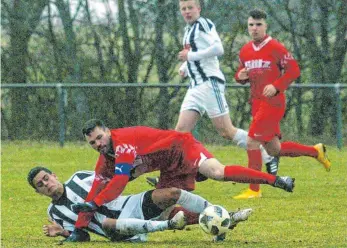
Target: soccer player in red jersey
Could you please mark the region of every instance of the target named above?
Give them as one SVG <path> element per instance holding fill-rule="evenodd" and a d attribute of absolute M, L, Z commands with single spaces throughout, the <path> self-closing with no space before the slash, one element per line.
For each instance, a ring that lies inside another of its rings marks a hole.
<path fill-rule="evenodd" d="M 309 156 L 315 158 L 322 163 L 327 171 L 330 171 L 331 164 L 326 155 L 326 147 L 322 144 L 318 144 L 314 146 L 308 146 L 293 142 L 286 142 L 280 143 L 281 134 L 280 131 L 280 122 L 284 115 L 285 111 L 285 91 L 292 82 L 300 76 L 300 70 L 297 62 L 282 44 L 270 36 L 266 34 L 267 26 L 266 19 L 267 15 L 263 10 L 253 10 L 249 13 L 248 24 L 248 31 L 252 40 L 242 47 L 240 51 L 239 58 L 240 64 L 235 76 L 236 81 L 242 84 L 250 82 L 251 91 L 252 121 L 249 130 L 247 144 L 247 150 L 249 162 L 248 167 L 260 171 L 262 166 L 261 154 L 258 146 L 262 144 L 271 156 L 288 156 L 292 157 L 305 156 Z M 261 192 L 258 184 L 251 184 L 249 189 L 243 193 L 233 198 L 238 199 L 244 199 L 257 197 L 261 197 Z"/>
<path fill-rule="evenodd" d="M 201 143 L 194 139 L 191 133 L 183 133 L 172 130 L 163 130 L 141 126 L 116 129 L 109 129 L 99 120 L 92 119 L 86 122 L 82 131 L 87 141 L 100 155 L 96 164 L 94 181 L 85 203 L 77 204 L 76 209 L 80 211 L 76 225 L 76 232 L 87 226 L 93 216 L 93 212 L 102 205 L 118 197 L 130 180 L 144 173 L 160 170 L 160 176 L 157 189 L 172 187 L 180 188 L 182 193 L 180 197 L 187 198 L 183 192 L 194 190 L 196 177 L 200 175 L 200 181 L 209 178 L 222 181 L 233 181 L 243 183 L 249 183 L 268 184 L 292 193 L 294 186 L 294 179 L 287 177 L 281 177 L 265 173 L 240 166 L 224 166 L 208 152 Z M 75 241 L 73 232 L 66 241 Z"/>

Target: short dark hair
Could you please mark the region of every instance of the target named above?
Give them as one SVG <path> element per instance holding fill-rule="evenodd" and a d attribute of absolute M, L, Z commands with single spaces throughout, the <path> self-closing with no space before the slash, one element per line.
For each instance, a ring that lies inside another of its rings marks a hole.
<path fill-rule="evenodd" d="M 90 120 L 89 120 L 83 125 L 82 132 L 84 136 L 88 136 L 96 127 L 101 127 L 99 128 L 105 129 L 106 127 L 102 121 L 98 119 L 92 119 Z"/>
<path fill-rule="evenodd" d="M 48 173 L 48 174 L 52 174 L 52 171 L 45 167 L 41 166 L 39 166 L 32 168 L 29 172 L 27 178 L 28 183 L 35 189 L 36 189 L 35 185 L 33 184 L 33 180 L 38 173 L 42 171 L 44 171 Z"/>
<path fill-rule="evenodd" d="M 267 16 L 266 12 L 262 10 L 258 9 L 253 9 L 255 10 L 251 10 L 249 13 L 249 16 L 253 18 L 254 19 L 265 19 L 266 21 Z"/>

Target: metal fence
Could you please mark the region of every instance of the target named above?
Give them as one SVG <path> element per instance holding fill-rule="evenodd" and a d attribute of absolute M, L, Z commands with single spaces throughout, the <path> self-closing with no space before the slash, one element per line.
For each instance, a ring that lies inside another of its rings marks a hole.
<path fill-rule="evenodd" d="M 67 83 L 51 83 L 47 84 L 1 84 L 1 115 L 2 119 L 1 132 L 2 140 L 11 139 L 10 130 L 14 116 L 22 113 L 12 113 L 12 104 L 23 104 L 27 120 L 14 128 L 19 131 L 23 129 L 25 134 L 15 139 L 44 140 L 51 140 L 59 142 L 62 147 L 66 141 L 82 140 L 83 138 L 80 132 L 81 125 L 90 118 L 99 118 L 104 120 L 109 127 L 120 127 L 128 124 L 123 119 L 127 113 L 133 112 L 137 113 L 136 125 L 144 125 L 160 127 L 167 122 L 167 128 L 174 128 L 181 103 L 188 85 L 184 84 L 135 84 L 113 83 L 83 83 L 79 84 Z M 287 91 L 287 98 L 290 103 L 284 121 L 281 126 L 283 132 L 288 133 L 289 137 L 300 140 L 304 138 L 309 141 L 314 141 L 324 139 L 329 141 L 325 143 L 335 143 L 340 150 L 347 135 L 342 123 L 347 120 L 345 104 L 341 103 L 347 96 L 347 84 L 321 84 L 297 85 L 293 84 Z M 335 102 L 331 110 L 336 113 L 336 136 L 326 133 L 321 137 L 310 137 L 309 126 L 309 115 L 315 106 L 314 95 L 321 90 L 327 91 L 334 95 Z M 230 115 L 235 126 L 247 129 L 250 121 L 250 109 L 248 102 L 249 87 L 240 85 L 227 85 L 227 99 L 231 108 Z M 216 134 L 207 117 L 199 123 L 196 133 L 203 142 L 214 142 Z M 125 105 L 129 96 L 128 89 L 135 89 L 138 100 L 135 105 Z M 166 93 L 170 96 L 168 106 L 164 111 L 159 97 L 163 89 L 167 89 Z M 13 91 L 25 90 L 25 99 L 13 99 Z M 298 105 L 302 112 L 302 119 L 299 126 L 296 116 Z M 294 96 L 300 89 L 300 102 L 293 102 Z M 303 130 L 298 130 L 300 125 L 303 126 Z M 123 106 L 128 106 L 124 110 Z"/>

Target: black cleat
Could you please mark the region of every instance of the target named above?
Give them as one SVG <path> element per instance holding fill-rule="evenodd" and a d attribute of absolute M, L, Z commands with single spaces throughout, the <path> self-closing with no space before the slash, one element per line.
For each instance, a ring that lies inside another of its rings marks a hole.
<path fill-rule="evenodd" d="M 212 242 L 223 242 L 224 241 L 226 237 L 226 233 L 224 233 L 213 237 Z"/>
<path fill-rule="evenodd" d="M 270 162 L 266 163 L 266 169 L 268 173 L 273 175 L 277 175 L 279 164 L 279 160 L 281 159 L 277 156 L 275 156 Z"/>
<path fill-rule="evenodd" d="M 295 186 L 294 181 L 295 183 L 295 178 L 292 178 L 288 176 L 284 177 L 276 176 L 276 179 L 273 185 L 275 187 L 280 188 L 288 192 L 293 192 L 293 190 Z"/>

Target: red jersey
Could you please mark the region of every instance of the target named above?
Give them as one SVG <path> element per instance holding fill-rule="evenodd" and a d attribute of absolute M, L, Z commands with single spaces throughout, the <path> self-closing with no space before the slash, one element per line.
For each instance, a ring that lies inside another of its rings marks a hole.
<path fill-rule="evenodd" d="M 240 64 L 235 76 L 236 81 L 240 83 L 245 83 L 250 82 L 251 92 L 251 99 L 257 99 L 264 100 L 272 104 L 284 104 L 285 98 L 283 93 L 294 80 L 300 76 L 300 70 L 296 61 L 293 57 L 281 43 L 273 39 L 268 35 L 260 44 L 256 44 L 252 41 L 243 46 L 239 55 Z M 278 90 L 278 94 L 270 98 L 263 96 L 264 87 L 269 84 L 272 84 Z M 238 73 L 242 68 L 247 68 L 249 79 L 243 81 L 238 78 Z"/>
<path fill-rule="evenodd" d="M 91 189 L 85 201 L 93 201 L 99 206 L 117 198 L 122 192 L 129 180 L 129 177 L 124 174 L 117 174 L 117 169 L 120 170 L 116 165 L 120 163 L 133 164 L 136 156 L 129 156 L 130 154 L 145 155 L 161 151 L 169 150 L 177 146 L 182 147 L 183 149 L 188 147 L 196 142 L 193 136 L 189 133 L 182 133 L 171 130 L 163 130 L 140 126 L 132 127 L 116 129 L 111 130 L 111 137 L 114 150 L 114 154 L 107 155 L 101 154 L 98 159 L 95 170 L 96 175 Z M 81 228 L 86 227 L 93 215 L 93 213 L 80 213 L 75 227 Z"/>

